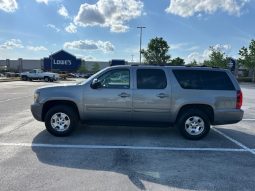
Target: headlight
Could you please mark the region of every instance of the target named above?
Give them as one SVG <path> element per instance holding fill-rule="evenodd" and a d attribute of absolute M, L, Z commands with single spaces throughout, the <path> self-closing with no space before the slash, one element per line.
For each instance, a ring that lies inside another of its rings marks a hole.
<path fill-rule="evenodd" d="M 35 93 L 34 94 L 34 102 L 37 102 L 39 98 L 39 93 L 37 92 Z"/>

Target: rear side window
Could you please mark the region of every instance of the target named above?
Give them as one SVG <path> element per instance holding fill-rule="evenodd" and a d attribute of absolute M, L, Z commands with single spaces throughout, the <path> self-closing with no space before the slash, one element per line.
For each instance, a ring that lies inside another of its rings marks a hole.
<path fill-rule="evenodd" d="M 226 72 L 222 71 L 216 71 L 196 70 L 173 70 L 173 72 L 177 80 L 183 89 L 191 89 L 210 90 L 235 90 L 235 88 L 229 77 Z"/>
<path fill-rule="evenodd" d="M 160 69 L 138 69 L 137 72 L 137 89 L 165 89 L 167 85 L 167 81 L 166 76 L 164 71 Z"/>

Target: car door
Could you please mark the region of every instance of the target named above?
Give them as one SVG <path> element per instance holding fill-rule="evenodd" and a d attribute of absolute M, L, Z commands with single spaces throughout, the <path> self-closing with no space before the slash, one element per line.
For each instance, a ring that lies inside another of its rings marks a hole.
<path fill-rule="evenodd" d="M 133 112 L 132 117 L 134 120 L 151 121 L 157 121 L 166 122 L 170 120 L 171 102 L 171 95 L 170 80 L 164 69 L 156 68 L 141 68 L 137 67 L 135 74 L 135 85 L 133 93 Z"/>
<path fill-rule="evenodd" d="M 123 68 L 117 69 L 111 69 L 106 71 L 100 75 L 97 79 L 101 84 L 98 88 L 94 89 L 88 84 L 84 92 L 84 114 L 85 114 L 84 118 L 88 120 L 102 119 L 103 120 L 130 120 L 131 116 L 132 106 L 132 99 L 131 80 L 132 76 L 131 73 L 130 68 Z"/>
<path fill-rule="evenodd" d="M 35 79 L 36 77 L 36 70 L 33 70 L 29 72 L 29 76 L 30 78 Z"/>

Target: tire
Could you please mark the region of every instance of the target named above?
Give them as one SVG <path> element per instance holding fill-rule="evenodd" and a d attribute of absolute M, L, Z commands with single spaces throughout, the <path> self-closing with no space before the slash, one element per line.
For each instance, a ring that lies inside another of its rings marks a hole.
<path fill-rule="evenodd" d="M 69 136 L 75 129 L 77 127 L 79 119 L 78 116 L 77 112 L 71 107 L 63 105 L 56 105 L 58 106 L 53 106 L 47 113 L 45 117 L 45 125 L 48 132 L 53 135 L 59 137 Z M 63 122 L 62 120 L 58 121 L 61 117 L 62 114 L 62 118 L 65 118 Z M 62 126 L 61 122 L 63 123 L 65 120 L 66 124 L 65 122 Z M 66 121 L 68 121 L 69 118 L 69 123 Z"/>
<path fill-rule="evenodd" d="M 50 80 L 50 78 L 48 77 L 44 77 L 44 81 L 47 82 L 51 81 Z"/>
<path fill-rule="evenodd" d="M 27 76 L 23 76 L 20 78 L 24 81 L 27 81 L 28 80 Z"/>
<path fill-rule="evenodd" d="M 191 140 L 199 140 L 203 138 L 209 133 L 210 129 L 210 121 L 207 115 L 203 112 L 199 110 L 195 109 L 190 109 L 185 111 L 184 111 L 179 118 L 177 124 L 180 131 L 180 132 L 184 138 Z"/>

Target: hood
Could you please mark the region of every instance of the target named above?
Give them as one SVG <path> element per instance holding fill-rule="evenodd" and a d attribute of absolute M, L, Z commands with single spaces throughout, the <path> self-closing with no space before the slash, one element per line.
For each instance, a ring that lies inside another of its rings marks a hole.
<path fill-rule="evenodd" d="M 75 83 L 69 83 L 67 84 L 59 84 L 49 85 L 37 88 L 37 90 L 42 91 L 50 89 L 60 89 L 68 87 L 75 87 L 80 86 Z"/>

